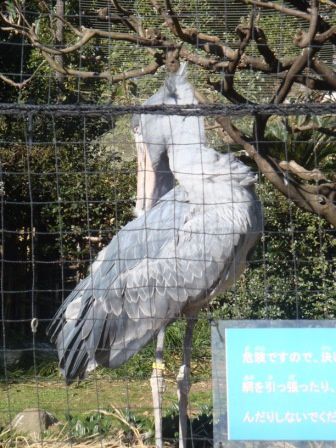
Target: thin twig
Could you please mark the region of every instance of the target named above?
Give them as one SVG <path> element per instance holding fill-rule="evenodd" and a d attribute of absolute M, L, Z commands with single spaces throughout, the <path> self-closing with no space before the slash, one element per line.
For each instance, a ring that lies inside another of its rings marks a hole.
<path fill-rule="evenodd" d="M 71 76 L 75 76 L 83 79 L 87 79 L 91 78 L 96 79 L 104 79 L 110 81 L 111 83 L 115 83 L 129 79 L 133 78 L 140 77 L 150 74 L 154 74 L 163 63 L 158 57 L 157 61 L 139 69 L 130 70 L 125 72 L 113 75 L 108 71 L 98 72 L 79 70 L 73 69 L 69 67 L 63 66 L 57 63 L 54 58 L 47 53 L 42 51 L 44 57 L 52 68 L 57 71 L 65 75 Z"/>
<path fill-rule="evenodd" d="M 19 89 L 21 89 L 27 85 L 36 75 L 40 69 L 45 63 L 46 62 L 45 60 L 41 62 L 35 70 L 30 77 L 25 80 L 21 82 L 16 82 L 4 75 L 5 74 L 0 73 L 0 79 L 7 84 Z"/>

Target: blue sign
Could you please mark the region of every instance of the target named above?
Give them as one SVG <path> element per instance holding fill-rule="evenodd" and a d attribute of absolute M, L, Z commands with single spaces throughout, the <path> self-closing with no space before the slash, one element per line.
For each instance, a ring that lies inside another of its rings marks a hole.
<path fill-rule="evenodd" d="M 336 440 L 336 328 L 225 328 L 225 351 L 227 402 L 227 440 L 302 440 Z"/>

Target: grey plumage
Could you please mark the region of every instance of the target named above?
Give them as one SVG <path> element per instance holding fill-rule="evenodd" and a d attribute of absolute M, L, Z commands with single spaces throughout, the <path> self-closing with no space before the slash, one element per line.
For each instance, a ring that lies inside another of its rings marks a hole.
<path fill-rule="evenodd" d="M 148 142 L 148 149 L 154 169 L 158 168 L 163 154 L 168 154 L 170 175 L 179 183 L 156 202 L 154 207 L 126 225 L 98 255 L 91 267 L 89 275 L 77 285 L 59 310 L 49 328 L 52 341 L 56 342 L 60 360 L 60 366 L 68 382 L 83 375 L 98 364 L 114 368 L 122 364 L 157 335 L 158 331 L 181 315 L 197 311 L 216 294 L 227 289 L 239 276 L 245 267 L 246 257 L 255 244 L 260 233 L 262 221 L 261 206 L 254 192 L 255 179 L 249 168 L 230 154 L 222 155 L 205 145 L 204 119 L 195 117 L 159 116 L 144 115 L 135 119 L 134 124 L 140 128 L 144 141 Z M 157 104 L 150 101 L 166 102 L 173 101 L 178 104 L 196 103 L 192 87 L 185 78 L 184 74 L 178 73 L 167 80 L 164 87 L 146 103 Z"/>

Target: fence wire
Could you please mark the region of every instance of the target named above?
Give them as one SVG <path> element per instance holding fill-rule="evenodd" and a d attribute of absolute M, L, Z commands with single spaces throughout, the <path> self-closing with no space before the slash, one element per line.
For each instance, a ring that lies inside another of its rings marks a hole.
<path fill-rule="evenodd" d="M 257 116 L 270 115 L 287 116 L 312 115 L 317 116 L 322 115 L 335 114 L 336 108 L 336 102 L 330 102 L 319 103 L 313 102 L 302 102 L 304 103 L 286 104 L 222 104 L 195 104 L 186 105 L 182 107 L 178 105 L 148 105 L 144 106 L 138 105 L 88 105 L 84 104 L 58 105 L 51 104 L 47 105 L 19 104 L 4 104 L 0 103 L 0 113 L 4 115 L 13 115 L 36 114 L 60 116 L 72 116 L 76 115 L 92 117 L 101 116 L 117 116 L 131 113 L 134 114 L 168 115 L 193 116 L 215 116 L 243 117 L 247 115 Z"/>
<path fill-rule="evenodd" d="M 86 273 L 97 254 L 126 223 L 133 219 L 136 174 L 135 143 L 119 133 L 118 120 L 131 127 L 131 117 L 109 110 L 108 115 L 112 120 L 103 120 L 96 107 L 93 117 L 77 111 L 75 116 L 63 116 L 64 106 L 54 106 L 52 110 L 29 111 L 22 116 L 22 108 L 4 118 L 16 129 L 11 140 L 2 139 L 1 252 L 2 341 L 1 414 L 2 424 L 5 429 L 20 411 L 29 408 L 45 409 L 67 424 L 64 436 L 78 438 L 99 433 L 106 441 L 111 433 L 116 438 L 114 424 L 122 419 L 122 428 L 135 445 L 135 434 L 151 415 L 152 408 L 148 381 L 154 357 L 153 343 L 117 370 L 98 369 L 82 384 L 66 386 L 56 367 L 57 359 L 55 348 L 45 335 L 45 329 L 55 311 Z M 208 418 L 211 413 L 210 347 L 209 331 L 211 319 L 224 318 L 244 319 L 249 318 L 335 318 L 335 230 L 322 219 L 299 210 L 293 203 L 278 193 L 260 174 L 258 190 L 265 212 L 265 224 L 261 241 L 249 263 L 243 278 L 238 279 L 230 290 L 212 301 L 201 314 L 196 330 L 192 368 L 193 382 L 189 413 L 194 416 L 195 435 L 199 430 L 206 443 L 211 443 L 211 425 Z M 163 434 L 168 441 L 173 439 L 175 407 L 174 380 L 181 357 L 183 321 L 182 317 L 168 330 L 166 351 L 167 389 L 164 400 L 164 411 L 168 419 Z M 40 436 L 43 443 L 55 443 L 55 437 L 47 432 Z M 286 140 L 281 143 L 288 161 L 292 150 Z M 305 139 L 295 141 L 295 150 L 308 143 Z M 224 152 L 236 148 L 228 143 L 219 149 Z M 208 138 L 215 140 L 214 131 L 210 126 Z M 66 129 L 71 131 L 70 135 L 63 134 Z M 128 255 L 120 253 L 121 260 Z M 8 111 L 2 109 L 3 117 Z M 268 143 L 278 145 L 278 141 Z"/>

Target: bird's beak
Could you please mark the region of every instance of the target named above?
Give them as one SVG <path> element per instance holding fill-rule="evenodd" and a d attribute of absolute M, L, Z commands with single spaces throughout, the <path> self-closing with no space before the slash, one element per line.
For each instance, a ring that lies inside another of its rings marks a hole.
<path fill-rule="evenodd" d="M 155 174 L 149 155 L 147 146 L 142 137 L 139 126 L 134 129 L 135 140 L 137 152 L 137 194 L 135 211 L 135 215 L 139 216 L 154 205 L 154 193 L 156 182 Z"/>

